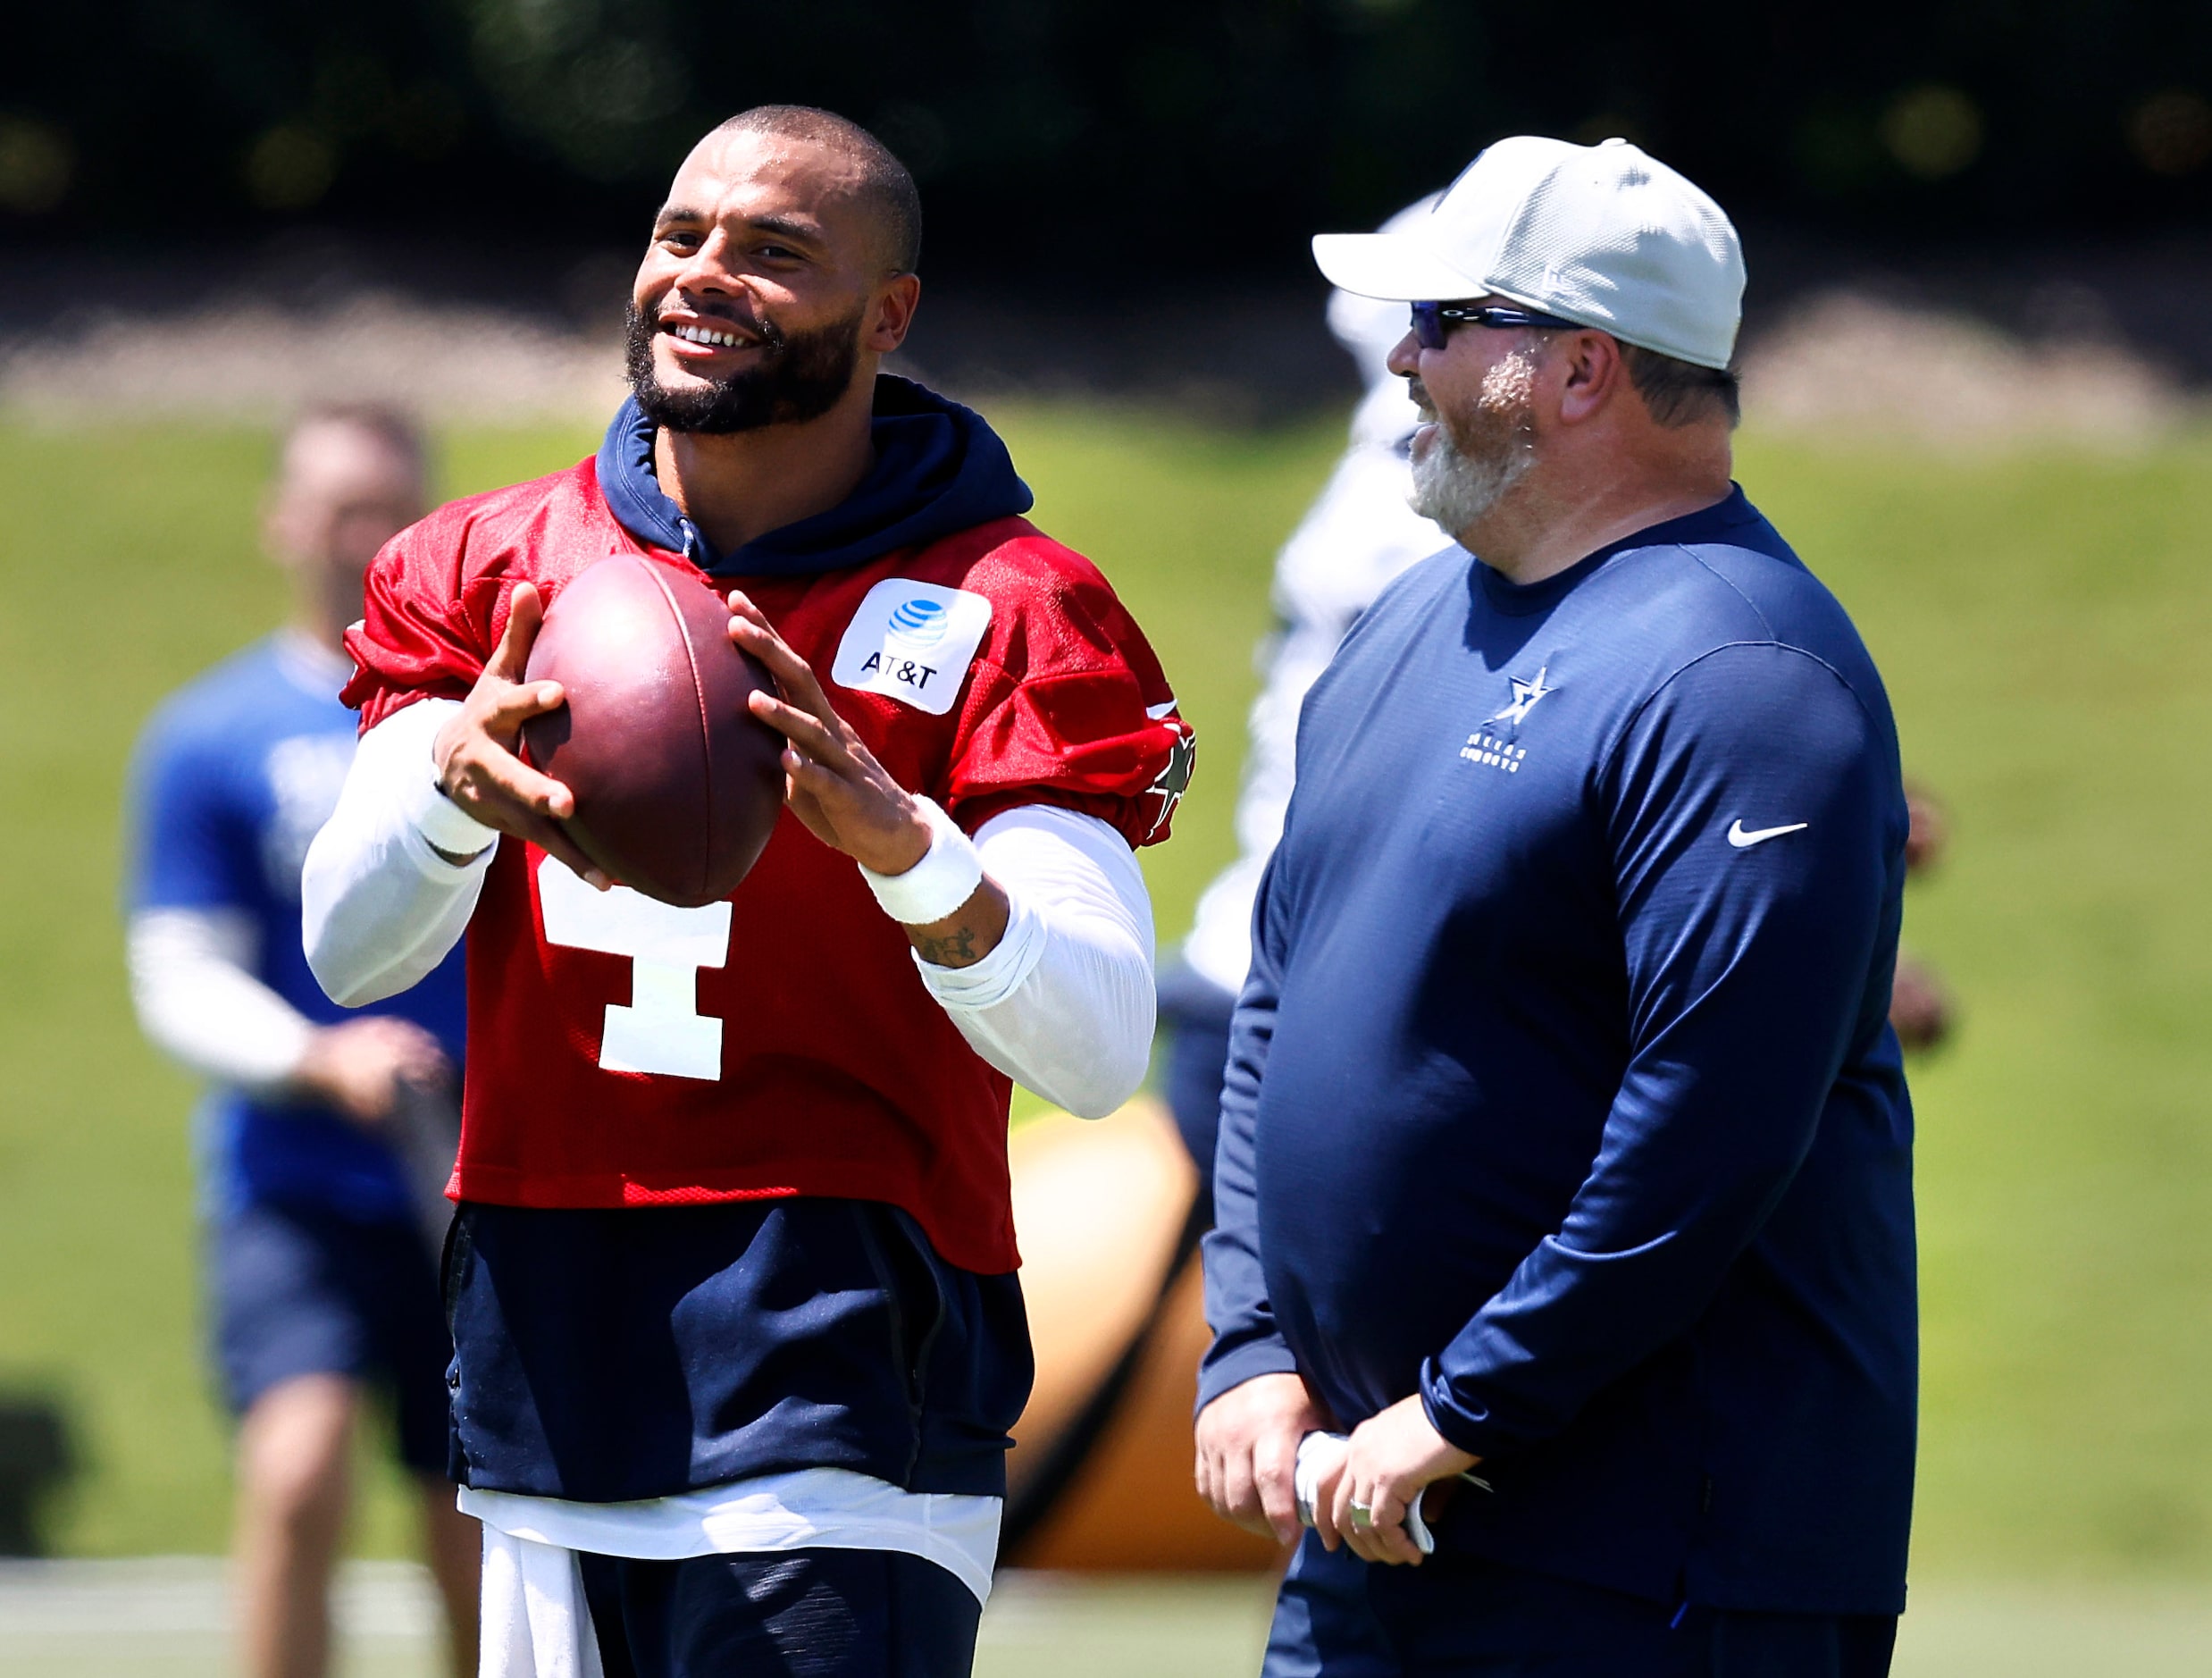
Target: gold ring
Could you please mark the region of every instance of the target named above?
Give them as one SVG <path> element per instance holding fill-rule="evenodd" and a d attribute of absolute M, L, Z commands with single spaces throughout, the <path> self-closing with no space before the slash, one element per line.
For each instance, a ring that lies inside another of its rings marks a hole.
<path fill-rule="evenodd" d="M 1353 1502 L 1350 1506 L 1353 1525 L 1362 1528 L 1371 1528 L 1373 1524 L 1373 1510 L 1370 1505 Z"/>

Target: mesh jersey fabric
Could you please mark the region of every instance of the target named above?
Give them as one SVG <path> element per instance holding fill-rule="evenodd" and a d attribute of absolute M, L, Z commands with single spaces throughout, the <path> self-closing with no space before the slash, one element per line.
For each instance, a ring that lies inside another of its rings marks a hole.
<path fill-rule="evenodd" d="M 631 1005 L 636 958 L 604 947 L 644 933 L 618 927 L 589 948 L 571 932 L 572 883 L 534 847 L 502 846 L 468 933 L 474 1050 L 453 1194 L 473 1201 L 550 1207 L 683 1204 L 799 1194 L 882 1200 L 908 1210 L 950 1263 L 988 1274 L 1015 1267 L 1003 1137 L 1011 1084 L 970 1050 L 914 972 L 901 932 L 877 908 L 854 868 L 785 814 L 753 872 L 724 905 L 667 914 L 696 916 L 710 957 L 692 969 L 696 1014 L 716 1027 L 720 1045 L 706 1077 L 611 1070 L 603 1063 L 608 1011 Z M 1191 736 L 1144 636 L 1093 566 L 1018 516 L 830 569 L 713 579 L 741 585 L 821 675 L 835 705 L 900 784 L 937 800 L 968 831 L 1018 803 L 1052 801 L 1101 818 L 1137 846 L 1165 837 L 1190 763 Z M 369 726 L 421 696 L 465 696 L 504 630 L 512 587 L 530 580 L 550 604 L 582 569 L 610 552 L 636 553 L 701 578 L 694 562 L 641 541 L 611 510 L 592 460 L 550 477 L 450 505 L 393 541 L 371 570 L 365 620 L 348 639 L 359 670 L 344 695 Z M 842 639 L 880 584 L 896 594 L 908 584 L 981 597 L 990 617 L 945 711 L 828 680 Z"/>

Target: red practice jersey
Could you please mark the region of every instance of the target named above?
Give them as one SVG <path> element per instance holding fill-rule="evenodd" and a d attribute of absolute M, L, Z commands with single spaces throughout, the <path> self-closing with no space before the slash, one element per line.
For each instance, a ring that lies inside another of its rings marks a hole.
<path fill-rule="evenodd" d="M 655 1206 L 800 1195 L 881 1200 L 907 1209 L 950 1263 L 988 1274 L 1017 1266 L 1004 1137 L 1011 1084 L 970 1049 L 915 972 L 905 934 L 877 906 L 851 860 L 820 843 L 786 810 L 754 870 L 726 902 L 680 910 L 621 888 L 600 895 L 536 847 L 503 840 L 468 932 L 469 1043 L 462 1140 L 449 1193 L 458 1199 L 535 1207 Z M 804 575 L 707 578 L 743 588 L 822 679 L 832 702 L 902 786 L 934 798 L 969 832 L 1022 803 L 1050 802 L 1103 818 L 1136 846 L 1164 838 L 1192 759 L 1191 737 L 1147 641 L 1094 566 L 1016 516 L 850 566 Z M 416 699 L 465 696 L 504 631 L 512 585 L 531 581 L 549 603 L 572 577 L 608 553 L 633 553 L 704 578 L 682 555 L 642 546 L 611 514 L 591 460 L 551 477 L 448 505 L 392 541 L 371 568 L 364 622 L 347 635 L 358 670 L 344 693 L 368 728 Z"/>

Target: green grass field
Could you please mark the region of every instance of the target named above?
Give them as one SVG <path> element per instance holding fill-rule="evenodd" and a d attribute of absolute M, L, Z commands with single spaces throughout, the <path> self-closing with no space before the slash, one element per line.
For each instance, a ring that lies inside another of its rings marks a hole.
<path fill-rule="evenodd" d="M 1155 1578 L 1001 1574 L 983 1620 L 975 1678 L 1227 1678 L 1256 1671 L 1271 1603 L 1272 1581 L 1259 1577 Z M 2200 1678 L 2212 1637 L 2212 1604 L 2202 1594 L 2140 1586 L 2071 1591 L 1952 1589 L 1919 1593 L 1901 1631 L 1894 1678 Z M 0 1678 L 218 1678 L 239 1670 L 225 1626 L 222 1573 L 214 1563 L 175 1560 L 71 1564 L 62 1574 L 0 1568 Z M 440 1668 L 427 1582 L 403 1565 L 353 1564 L 337 1590 L 340 1678 L 431 1678 Z"/>
<path fill-rule="evenodd" d="M 1893 686 L 1911 771 L 1940 791 L 1955 818 L 1950 864 L 1909 902 L 1907 941 L 1943 967 L 1965 1005 L 1956 1045 L 1916 1070 L 1926 1309 L 1926 1405 L 1916 1570 L 1957 1590 L 2036 1582 L 2212 1583 L 2212 883 L 2197 861 L 2211 807 L 2212 437 L 2193 436 L 2126 459 L 2062 454 L 1967 463 L 1747 440 L 1739 475 L 1855 612 Z M 281 593 L 252 543 L 265 437 L 178 429 L 79 432 L 0 428 L 0 1387 L 55 1390 L 71 1405 L 89 1466 L 57 1530 L 73 1554 L 214 1552 L 227 1524 L 222 1439 L 198 1363 L 184 1080 L 139 1043 L 127 1011 L 114 905 L 117 795 L 131 734 L 157 697 L 272 621 Z M 1043 409 L 1000 415 L 1049 527 L 1099 560 L 1149 630 L 1202 739 L 1199 776 L 1174 843 L 1147 858 L 1164 938 L 1177 936 L 1200 885 L 1229 854 L 1228 816 L 1271 554 L 1336 453 L 1335 426 L 1222 437 L 1156 414 Z M 549 469 L 591 446 L 588 433 L 473 433 L 447 439 L 445 485 L 455 493 Z M 405 1508 L 379 1478 L 360 1524 L 364 1553 L 405 1553 Z"/>

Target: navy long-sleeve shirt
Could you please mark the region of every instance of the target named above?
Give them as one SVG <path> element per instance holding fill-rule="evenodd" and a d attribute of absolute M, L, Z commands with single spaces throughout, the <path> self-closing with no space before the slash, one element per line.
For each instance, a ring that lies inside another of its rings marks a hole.
<path fill-rule="evenodd" d="M 1738 491 L 1715 508 L 1641 532 L 1540 583 L 1519 587 L 1454 548 L 1407 573 L 1360 622 L 1304 706 L 1290 817 L 1254 910 L 1254 962 L 1235 1019 L 1216 1169 L 1218 1229 L 1206 1244 L 1211 1348 L 1201 1403 L 1260 1372 L 1298 1369 L 1347 1427 L 1416 1391 L 1442 1434 L 1486 1460 L 1492 1494 L 1464 1487 L 1444 1515 L 1445 1544 L 1645 1596 L 1750 1610 L 1881 1614 L 1902 1608 L 1915 1438 L 1916 1324 L 1908 1097 L 1886 1015 L 1900 912 L 1906 815 L 1893 723 L 1876 669 L 1841 608 Z"/>

